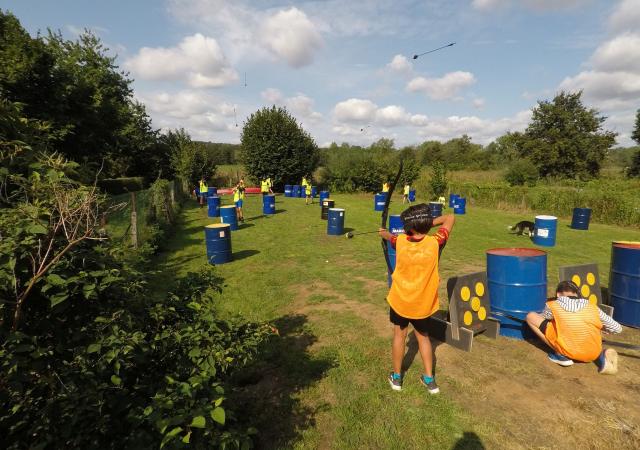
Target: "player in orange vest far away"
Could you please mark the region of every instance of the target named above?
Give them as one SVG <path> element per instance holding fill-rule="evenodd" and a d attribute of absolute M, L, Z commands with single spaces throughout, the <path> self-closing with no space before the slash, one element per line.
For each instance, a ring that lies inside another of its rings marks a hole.
<path fill-rule="evenodd" d="M 394 327 L 392 351 L 393 370 L 387 378 L 393 390 L 402 390 L 403 375 L 401 369 L 409 323 L 412 324 L 424 367 L 424 374 L 419 379 L 431 395 L 439 392 L 433 373 L 433 352 L 428 333 L 428 318 L 439 310 L 438 289 L 440 279 L 438 269 L 440 247 L 445 244 L 453 227 L 455 219 L 453 215 L 446 215 L 433 219 L 429 206 L 423 203 L 409 207 L 401 215 L 406 234 L 394 235 L 383 229 L 378 232 L 382 238 L 388 240 L 396 250 L 396 266 L 392 276 L 392 284 L 387 297 L 390 308 L 390 320 Z M 434 236 L 427 234 L 434 225 L 440 227 Z"/>
<path fill-rule="evenodd" d="M 602 341 L 601 330 L 611 333 L 620 333 L 622 329 L 621 325 L 607 315 L 596 305 L 590 303 L 587 299 L 579 297 L 579 289 L 572 281 L 561 281 L 557 288 L 556 299 L 548 300 L 542 314 L 531 312 L 527 315 L 527 323 L 536 335 L 554 350 L 547 355 L 551 361 L 562 366 L 573 366 L 574 360 L 584 362 L 595 362 L 601 374 L 617 374 L 617 352 L 612 349 L 602 349 Z"/>

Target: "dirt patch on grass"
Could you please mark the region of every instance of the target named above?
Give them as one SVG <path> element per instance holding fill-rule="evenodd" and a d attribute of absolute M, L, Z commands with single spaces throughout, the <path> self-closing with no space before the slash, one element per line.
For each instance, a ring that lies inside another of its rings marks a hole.
<path fill-rule="evenodd" d="M 529 343 L 501 338 L 495 341 L 482 337 L 475 342 L 472 353 L 465 353 L 444 345 L 439 345 L 436 351 L 438 373 L 446 395 L 450 396 L 471 414 L 473 419 L 492 426 L 490 434 L 481 437 L 492 448 L 586 448 L 590 449 L 621 448 L 636 449 L 640 447 L 640 400 L 640 359 L 621 356 L 619 374 L 614 376 L 599 375 L 594 364 L 577 364 L 567 369 L 553 364 L 547 359 L 546 352 Z"/>

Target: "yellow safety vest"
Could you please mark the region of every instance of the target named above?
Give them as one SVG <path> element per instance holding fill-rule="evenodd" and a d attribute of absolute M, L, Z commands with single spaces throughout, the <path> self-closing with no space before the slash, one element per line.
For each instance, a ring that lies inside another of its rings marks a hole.
<path fill-rule="evenodd" d="M 388 192 L 389 190 L 389 185 L 388 183 L 384 183 L 382 188 L 382 192 Z"/>
<path fill-rule="evenodd" d="M 404 190 L 404 195 L 409 195 L 410 190 L 410 186 L 409 185 L 405 185 Z"/>
<path fill-rule="evenodd" d="M 237 187 L 234 193 L 234 202 L 245 199 L 244 198 L 244 192 L 240 192 L 242 191 L 238 188 Z"/>
<path fill-rule="evenodd" d="M 267 180 L 263 180 L 261 183 L 261 192 L 265 193 L 269 191 L 269 183 Z"/>
<path fill-rule="evenodd" d="M 301 185 L 303 186 L 307 186 L 308 184 L 308 182 L 304 176 L 302 179 Z"/>
<path fill-rule="evenodd" d="M 206 183 L 207 182 L 201 182 L 200 181 L 199 186 L 200 193 L 207 193 L 208 191 L 208 187 Z"/>
<path fill-rule="evenodd" d="M 305 194 L 308 196 L 310 196 L 312 191 L 312 188 L 310 184 L 307 184 L 305 187 Z"/>

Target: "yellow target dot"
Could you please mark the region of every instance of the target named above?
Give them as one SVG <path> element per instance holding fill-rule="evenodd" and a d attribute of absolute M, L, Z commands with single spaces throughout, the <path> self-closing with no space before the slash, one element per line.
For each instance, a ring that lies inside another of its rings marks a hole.
<path fill-rule="evenodd" d="M 590 293 L 590 291 L 589 286 L 585 284 L 581 288 L 581 293 L 583 298 L 585 298 L 589 297 Z"/>
<path fill-rule="evenodd" d="M 596 305 L 597 305 L 597 296 L 595 294 L 591 294 L 588 299 L 591 304 Z"/>
<path fill-rule="evenodd" d="M 594 274 L 592 273 L 588 273 L 586 278 L 587 282 L 590 286 L 592 286 L 594 285 L 596 280 Z"/>
<path fill-rule="evenodd" d="M 473 311 L 478 311 L 481 305 L 480 299 L 477 297 L 473 297 L 473 298 L 471 301 L 471 307 Z"/>
<path fill-rule="evenodd" d="M 470 289 L 466 286 L 462 288 L 460 294 L 463 301 L 468 301 L 470 298 Z"/>
<path fill-rule="evenodd" d="M 581 280 L 580 276 L 576 274 L 571 279 L 571 280 L 576 286 L 580 286 L 581 284 Z"/>
<path fill-rule="evenodd" d="M 471 325 L 472 321 L 472 315 L 471 311 L 466 311 L 464 314 L 464 319 L 463 317 L 464 323 L 466 326 Z"/>
<path fill-rule="evenodd" d="M 475 291 L 476 295 L 480 297 L 484 295 L 485 291 L 485 288 L 482 282 L 477 282 L 475 286 Z"/>
<path fill-rule="evenodd" d="M 479 311 L 478 312 L 478 319 L 482 321 L 486 319 L 486 311 L 485 307 L 480 307 Z"/>

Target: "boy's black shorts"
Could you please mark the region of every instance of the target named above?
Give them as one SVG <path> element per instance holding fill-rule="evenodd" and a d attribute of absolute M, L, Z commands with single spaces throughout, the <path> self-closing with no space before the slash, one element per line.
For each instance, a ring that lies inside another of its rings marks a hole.
<path fill-rule="evenodd" d="M 417 319 L 411 319 L 401 316 L 397 313 L 390 306 L 389 313 L 391 323 L 399 326 L 403 329 L 407 327 L 411 323 L 415 330 L 416 330 L 423 334 L 429 334 L 429 318 Z"/>

